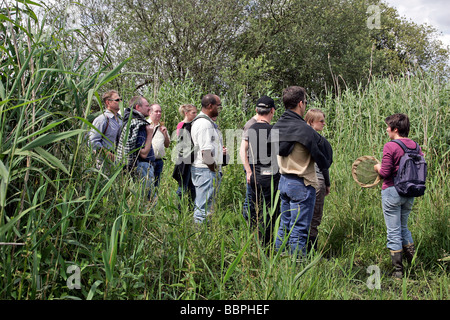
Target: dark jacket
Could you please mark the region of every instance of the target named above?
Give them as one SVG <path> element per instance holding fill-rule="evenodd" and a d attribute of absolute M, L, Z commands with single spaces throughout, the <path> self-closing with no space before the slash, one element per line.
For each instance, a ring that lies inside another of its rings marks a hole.
<path fill-rule="evenodd" d="M 286 110 L 273 127 L 269 140 L 270 142 L 273 130 L 278 130 L 280 147 L 278 155 L 285 157 L 290 154 L 296 141 L 308 149 L 313 159 L 322 171 L 327 170 L 331 165 L 333 161 L 333 153 L 331 145 L 325 138 L 315 131 L 312 127 L 308 125 L 300 115 L 290 110 Z"/>

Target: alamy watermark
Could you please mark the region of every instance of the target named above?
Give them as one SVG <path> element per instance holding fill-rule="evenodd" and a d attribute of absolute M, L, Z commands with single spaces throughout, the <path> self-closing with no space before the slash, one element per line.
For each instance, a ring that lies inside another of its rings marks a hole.
<path fill-rule="evenodd" d="M 367 287 L 372 290 L 375 289 L 381 289 L 381 282 L 380 273 L 380 269 L 379 267 L 375 265 L 372 265 L 367 268 L 367 272 L 370 276 L 368 278 L 366 282 Z"/>
<path fill-rule="evenodd" d="M 81 289 L 81 268 L 76 265 L 72 265 L 67 268 L 66 273 L 71 275 L 68 277 L 66 282 L 68 289 L 72 290 L 73 289 L 77 289 L 77 290 Z"/>
<path fill-rule="evenodd" d="M 272 129 L 270 132 L 270 138 L 268 138 L 268 132 L 264 129 L 257 132 L 250 129 L 248 133 L 249 150 L 248 152 L 249 162 L 254 163 L 259 155 L 259 160 L 265 162 L 260 164 L 272 166 L 276 169 L 278 165 L 276 156 L 279 150 L 279 129 Z M 228 129 L 224 130 L 224 134 L 213 129 L 202 131 L 202 137 L 209 137 L 205 140 L 214 141 L 218 139 L 226 146 L 228 158 L 227 164 L 244 164 L 239 154 L 241 144 L 243 135 L 243 129 Z M 189 131 L 183 129 L 179 131 L 179 137 L 175 130 L 170 137 L 172 141 L 178 141 L 171 153 L 171 159 L 173 163 L 178 164 L 182 161 L 186 164 L 191 164 L 200 154 L 192 142 L 191 136 Z M 213 150 L 212 151 L 213 154 L 219 154 L 223 151 L 219 149 L 221 144 L 217 143 L 212 143 Z M 192 152 L 194 156 L 194 160 L 189 156 Z"/>
<path fill-rule="evenodd" d="M 371 30 L 376 29 L 381 29 L 381 10 L 379 6 L 377 5 L 371 5 L 367 8 L 367 12 L 370 16 L 367 19 L 366 23 L 367 27 Z"/>

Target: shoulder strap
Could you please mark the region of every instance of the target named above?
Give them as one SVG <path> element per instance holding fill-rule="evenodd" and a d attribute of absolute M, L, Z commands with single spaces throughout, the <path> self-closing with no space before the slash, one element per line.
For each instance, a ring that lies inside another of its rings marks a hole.
<path fill-rule="evenodd" d="M 211 118 L 210 119 L 207 115 L 203 114 L 198 114 L 193 120 L 191 123 L 192 123 L 197 120 L 203 118 L 203 119 L 207 119 L 209 121 L 214 125 L 214 123 Z"/>
<path fill-rule="evenodd" d="M 155 131 L 153 131 L 152 140 L 153 138 L 157 132 L 157 131 L 160 126 L 160 124 L 159 124 L 155 126 L 153 130 Z"/>
<path fill-rule="evenodd" d="M 108 116 L 104 113 L 104 117 L 106 118 L 106 125 L 103 131 L 103 134 L 104 136 L 109 126 L 109 124 L 110 120 Z"/>
<path fill-rule="evenodd" d="M 182 123 L 184 124 L 182 126 L 181 129 L 185 129 L 189 131 L 190 132 L 192 124 L 193 121 L 189 122 Z"/>
<path fill-rule="evenodd" d="M 413 149 L 408 148 L 400 139 L 393 139 L 395 140 L 391 140 L 391 141 L 396 143 L 402 148 L 405 153 L 410 152 L 414 152 L 414 151 L 418 153 L 419 151 L 419 147 L 417 143 L 415 142 L 416 143 L 416 147 Z"/>

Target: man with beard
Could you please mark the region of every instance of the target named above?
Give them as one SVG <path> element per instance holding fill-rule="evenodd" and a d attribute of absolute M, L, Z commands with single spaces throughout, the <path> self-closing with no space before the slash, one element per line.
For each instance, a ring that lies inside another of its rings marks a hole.
<path fill-rule="evenodd" d="M 215 122 L 221 109 L 221 100 L 217 95 L 207 94 L 201 99 L 202 109 L 193 122 L 191 132 L 195 155 L 194 161 L 191 167 L 191 176 L 196 195 L 195 199 L 194 220 L 197 224 L 204 222 L 207 216 L 211 214 L 211 208 L 213 203 L 213 199 L 219 187 L 222 173 L 221 170 L 225 148 L 223 146 L 222 135 Z"/>

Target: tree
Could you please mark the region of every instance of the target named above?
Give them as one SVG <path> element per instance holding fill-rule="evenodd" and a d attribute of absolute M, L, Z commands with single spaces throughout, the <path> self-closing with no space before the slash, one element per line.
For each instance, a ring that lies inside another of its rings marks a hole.
<path fill-rule="evenodd" d="M 435 37 L 437 30 L 425 25 L 418 25 L 399 17 L 397 11 L 380 1 L 375 1 L 369 6 L 365 0 L 317 0 L 312 2 L 304 0 L 228 0 L 222 1 L 202 0 L 120 0 L 116 1 L 82 0 L 80 24 L 83 36 L 77 37 L 78 45 L 89 56 L 97 56 L 99 67 L 131 58 L 125 69 L 129 74 L 121 79 L 132 94 L 150 89 L 156 92 L 161 83 L 169 80 L 190 78 L 207 91 L 238 91 L 244 87 L 246 99 L 252 99 L 265 91 L 279 92 L 288 85 L 298 84 L 317 94 L 331 88 L 337 95 L 342 88 L 363 86 L 374 76 L 398 75 L 416 70 L 436 71 L 445 76 L 449 74 L 449 53 Z M 373 13 L 369 8 L 375 8 L 376 26 L 368 25 Z"/>
<path fill-rule="evenodd" d="M 276 2 L 269 0 L 254 1 L 249 17 L 249 26 L 239 37 L 235 53 L 236 60 L 246 55 L 253 58 L 263 54 L 272 68 L 271 77 L 277 84 L 277 91 L 291 84 L 303 85 L 311 91 L 318 93 L 328 87 L 335 88 L 336 92 L 340 86 L 356 87 L 367 82 L 372 75 L 398 75 L 414 67 L 428 69 L 438 63 L 436 69 L 445 72 L 448 61 L 448 53 L 439 42 L 433 39 L 435 30 L 399 19 L 396 9 L 388 7 L 380 2 L 374 2 L 380 10 L 381 24 L 376 28 L 370 28 L 367 22 L 369 17 L 368 6 L 364 0 L 320 0 L 312 2 L 304 0 L 296 0 Z"/>
<path fill-rule="evenodd" d="M 160 0 L 144 1 L 122 0 L 111 4 L 117 12 L 121 12 L 118 34 L 122 42 L 126 44 L 129 54 L 134 58 L 128 66 L 128 70 L 143 73 L 139 83 L 158 83 L 169 79 L 191 77 L 198 83 L 202 83 L 206 86 L 215 84 L 220 81 L 217 76 L 219 72 L 229 65 L 231 44 L 244 25 L 245 0 L 227 0 L 223 1 L 201 0 Z"/>
<path fill-rule="evenodd" d="M 419 25 L 413 21 L 404 18 L 400 18 L 397 11 L 392 8 L 383 5 L 383 10 L 381 28 L 373 33 L 372 36 L 378 54 L 376 58 L 376 72 L 383 75 L 390 74 L 396 75 L 406 71 L 414 73 L 417 70 L 428 71 L 439 74 L 444 77 L 449 76 L 449 50 L 445 49 L 441 41 L 437 39 L 437 29 L 425 24 Z"/>

